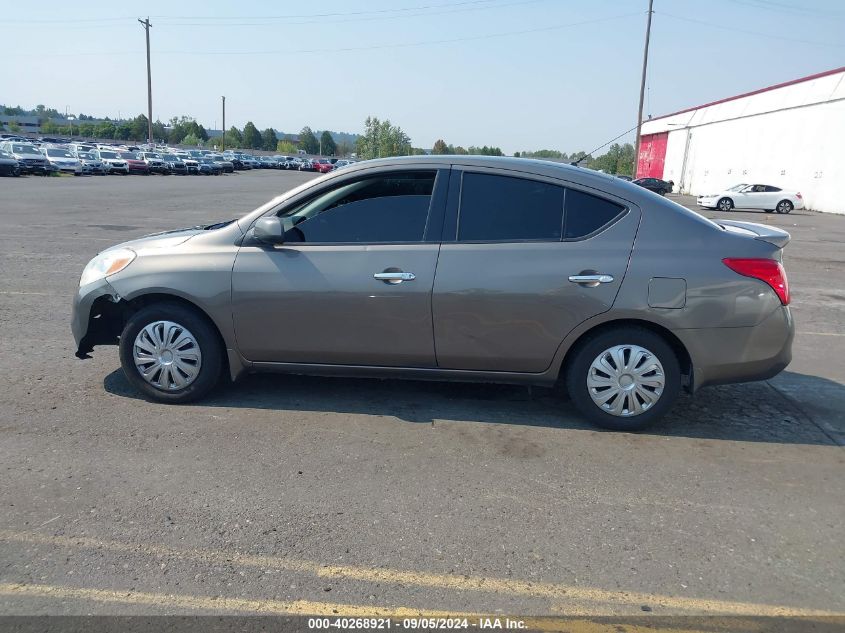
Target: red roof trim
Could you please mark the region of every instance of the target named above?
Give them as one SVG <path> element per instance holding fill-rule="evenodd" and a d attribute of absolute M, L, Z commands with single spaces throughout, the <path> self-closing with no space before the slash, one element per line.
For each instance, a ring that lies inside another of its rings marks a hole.
<path fill-rule="evenodd" d="M 642 123 L 661 119 L 719 104 L 770 91 L 796 84 L 820 78 L 838 73 L 845 72 L 845 67 L 842 67 L 826 71 L 796 79 L 763 88 L 731 97 L 725 98 L 697 106 L 684 109 L 668 114 L 662 115 L 648 119 Z"/>

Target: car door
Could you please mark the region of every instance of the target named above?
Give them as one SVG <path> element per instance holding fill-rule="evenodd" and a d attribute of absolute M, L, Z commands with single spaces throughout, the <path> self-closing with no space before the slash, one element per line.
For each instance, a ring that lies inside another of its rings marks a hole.
<path fill-rule="evenodd" d="M 563 338 L 582 321 L 610 309 L 623 280 L 639 221 L 639 208 L 573 183 L 528 176 L 522 173 L 471 167 L 455 168 L 451 177 L 448 208 L 433 293 L 434 333 L 438 367 L 452 369 L 541 373 L 548 368 Z"/>
<path fill-rule="evenodd" d="M 764 209 L 769 208 L 768 203 L 771 196 L 766 190 L 766 185 L 755 184 L 750 187 L 747 196 L 747 200 L 746 204 L 747 208 L 758 209 Z"/>
<path fill-rule="evenodd" d="M 232 278 L 233 319 L 239 351 L 249 361 L 384 366 L 435 367 L 431 311 L 431 294 L 437 258 L 449 170 L 421 169 L 367 170 L 364 174 L 335 179 L 306 198 L 298 197 L 273 212 L 289 221 L 284 243 L 274 247 L 259 244 L 247 237 L 235 260 Z"/>
<path fill-rule="evenodd" d="M 734 206 L 737 208 L 754 208 L 755 201 L 754 200 L 754 185 L 747 185 L 735 193 L 731 196 L 734 202 Z"/>

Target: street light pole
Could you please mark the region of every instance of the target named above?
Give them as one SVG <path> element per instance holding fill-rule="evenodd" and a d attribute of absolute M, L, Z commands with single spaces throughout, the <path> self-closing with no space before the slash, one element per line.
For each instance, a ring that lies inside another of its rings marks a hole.
<path fill-rule="evenodd" d="M 226 97 L 222 96 L 222 126 L 221 147 L 221 151 L 225 149 L 225 134 L 226 130 L 225 125 L 225 105 Z"/>
<path fill-rule="evenodd" d="M 145 20 L 137 19 L 144 26 L 146 34 L 146 50 L 147 72 L 148 94 L 148 143 L 153 143 L 152 120 L 152 107 L 151 84 L 150 48 L 150 35 L 149 30 L 152 26 L 148 18 Z"/>
<path fill-rule="evenodd" d="M 649 0 L 648 11 L 646 34 L 644 49 L 641 81 L 637 121 L 634 162 L 633 171 L 634 178 L 638 178 L 638 171 L 641 131 L 647 70 L 648 55 L 653 9 L 653 0 Z"/>

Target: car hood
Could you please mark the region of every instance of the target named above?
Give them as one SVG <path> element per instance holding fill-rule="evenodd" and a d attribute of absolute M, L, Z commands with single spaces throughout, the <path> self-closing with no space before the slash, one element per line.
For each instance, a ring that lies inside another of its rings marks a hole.
<path fill-rule="evenodd" d="M 108 250 L 119 248 L 130 248 L 139 253 L 146 250 L 162 248 L 168 248 L 180 245 L 195 236 L 214 229 L 222 228 L 236 221 L 234 220 L 228 220 L 226 221 L 186 228 L 176 229 L 147 235 L 136 239 L 121 243 L 109 248 Z"/>

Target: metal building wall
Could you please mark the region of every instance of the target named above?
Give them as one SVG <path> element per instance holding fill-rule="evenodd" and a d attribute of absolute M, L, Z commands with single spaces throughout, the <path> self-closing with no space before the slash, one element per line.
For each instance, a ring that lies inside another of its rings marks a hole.
<path fill-rule="evenodd" d="M 809 209 L 845 214 L 845 158 L 840 150 L 845 144 L 845 70 L 814 79 L 795 83 L 646 122 L 643 127 L 643 136 L 669 131 L 662 178 L 675 181 L 677 190 L 694 195 L 711 193 L 742 182 L 770 184 L 800 191 Z"/>

